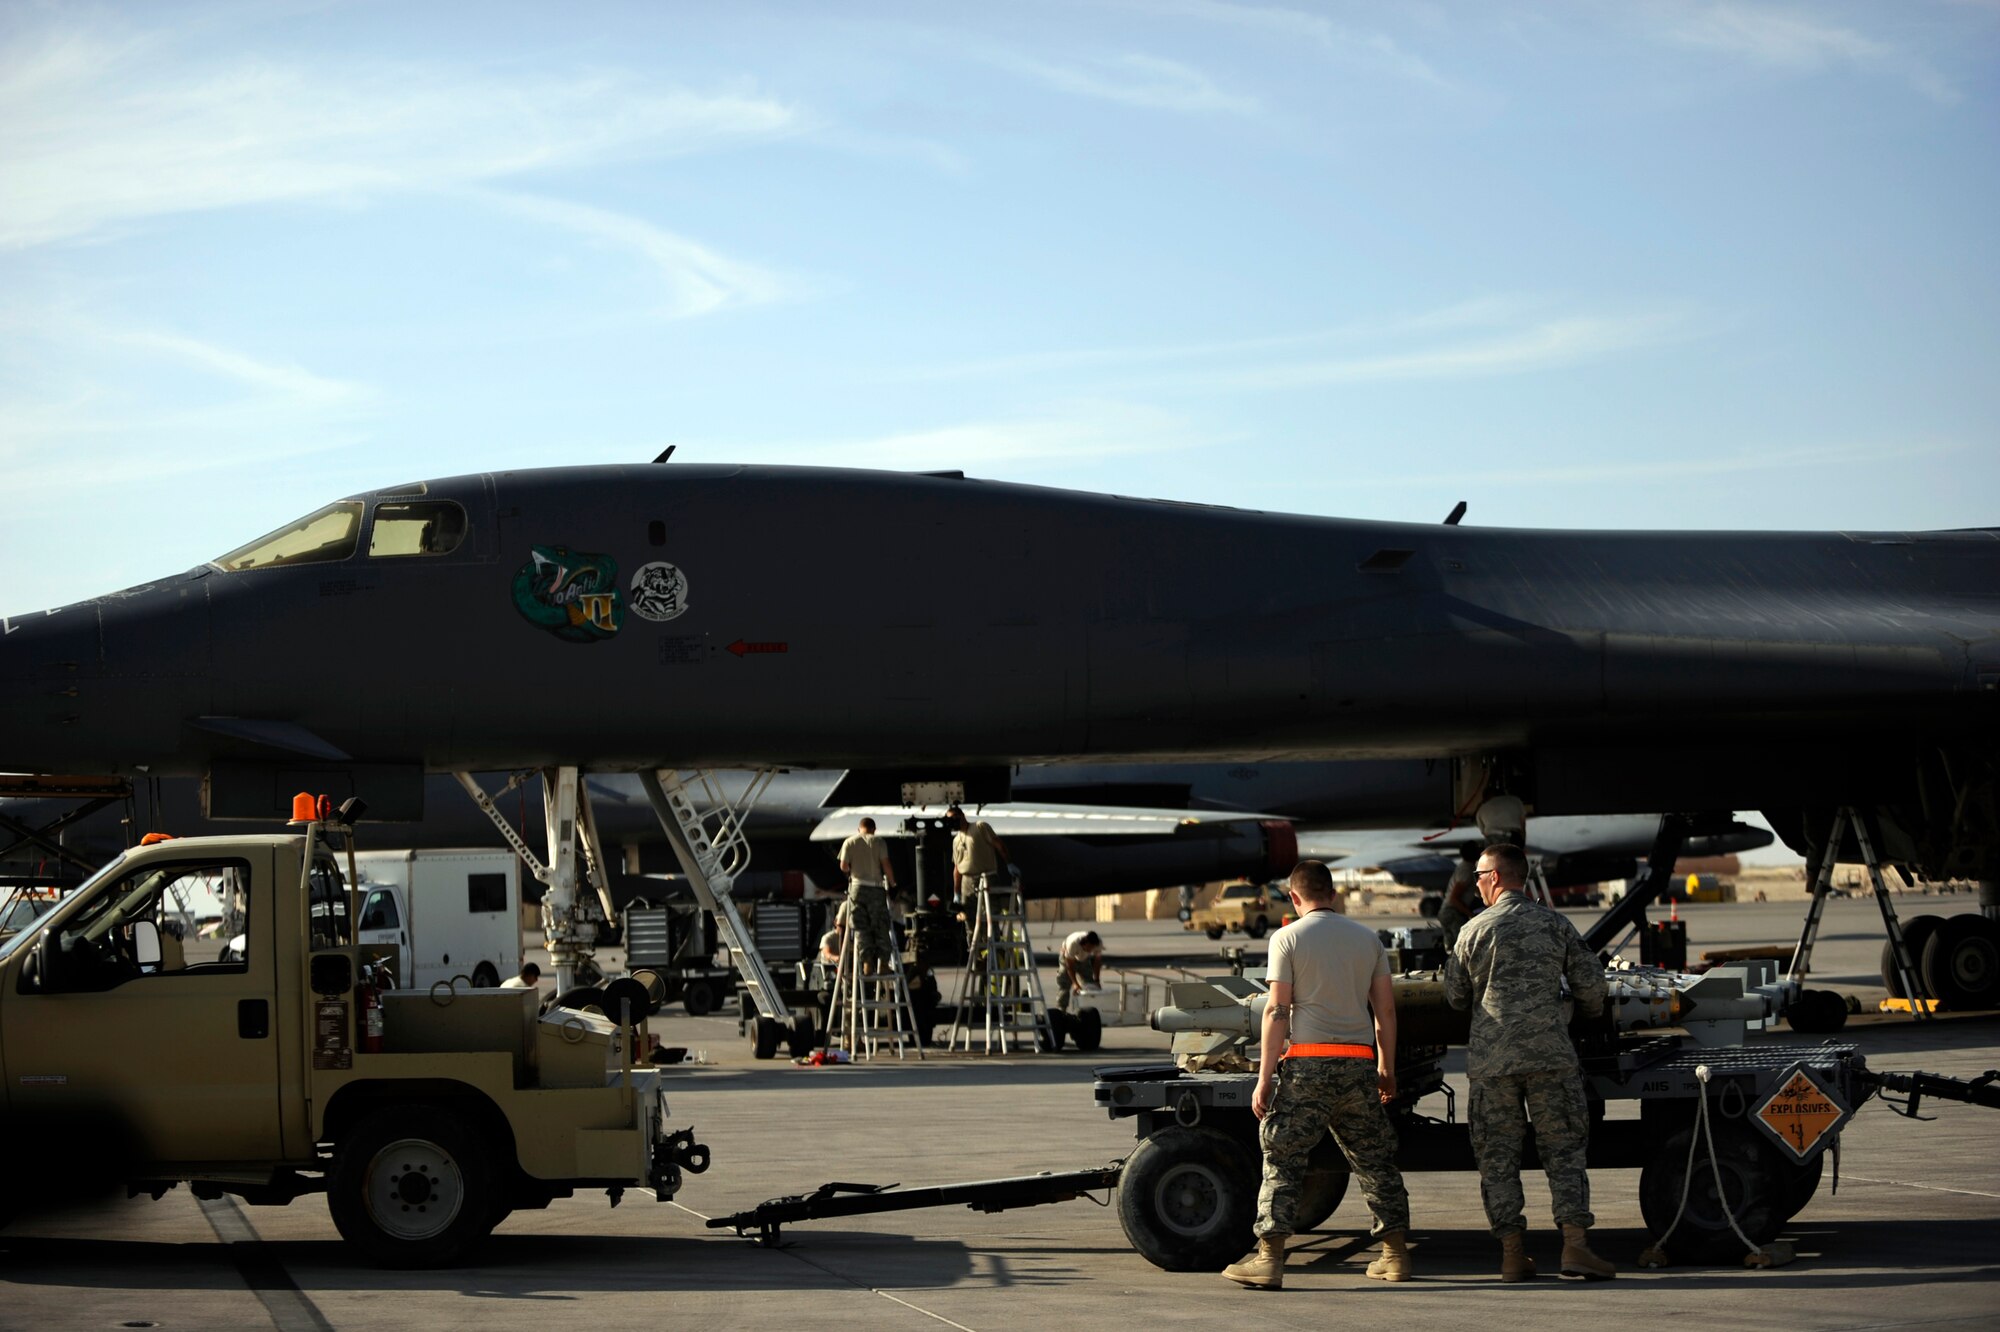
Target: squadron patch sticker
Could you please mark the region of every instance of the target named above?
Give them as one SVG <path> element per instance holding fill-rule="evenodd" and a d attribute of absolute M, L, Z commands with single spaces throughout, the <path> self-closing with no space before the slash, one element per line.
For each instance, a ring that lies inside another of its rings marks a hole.
<path fill-rule="evenodd" d="M 647 620 L 662 622 L 677 618 L 688 609 L 688 581 L 684 573 L 671 563 L 656 561 L 640 566 L 631 581 L 629 598 L 631 611 Z"/>
<path fill-rule="evenodd" d="M 623 622 L 625 605 L 618 583 L 616 561 L 609 555 L 573 551 L 563 546 L 533 546 L 530 561 L 519 569 L 512 580 L 513 603 L 526 619 L 567 642 L 595 642 L 614 636 Z"/>

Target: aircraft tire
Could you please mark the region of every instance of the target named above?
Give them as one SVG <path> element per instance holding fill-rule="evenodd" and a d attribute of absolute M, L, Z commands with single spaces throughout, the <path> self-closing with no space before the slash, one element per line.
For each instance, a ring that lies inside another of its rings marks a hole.
<path fill-rule="evenodd" d="M 1145 1138 L 1126 1161 L 1117 1189 L 1120 1222 L 1134 1250 L 1156 1266 L 1169 1271 L 1217 1271 L 1251 1249 L 1261 1160 L 1248 1144 L 1215 1128 L 1174 1125 Z"/>
<path fill-rule="evenodd" d="M 1252 939 L 1262 939 L 1269 928 L 1269 922 L 1263 917 L 1259 917 L 1245 923 L 1245 933 Z"/>
<path fill-rule="evenodd" d="M 751 1043 L 753 1056 L 761 1061 L 774 1058 L 787 1033 L 785 1025 L 772 1018 L 760 1014 L 751 1020 Z"/>
<path fill-rule="evenodd" d="M 1901 924 L 1902 930 L 1912 965 L 1921 977 L 1925 947 L 1931 936 L 1944 922 L 1944 918 L 1934 915 L 1921 915 Z M 1892 941 L 1885 940 L 1882 946 L 1880 967 L 1883 983 L 1891 998 L 1909 998 L 1896 971 Z"/>
<path fill-rule="evenodd" d="M 706 980 L 696 979 L 685 983 L 682 992 L 681 1001 L 689 1017 L 702 1017 L 715 1010 L 716 1004 L 715 988 Z"/>
<path fill-rule="evenodd" d="M 1926 986 L 1944 1007 L 1955 1010 L 1990 1009 L 2000 1005 L 2000 926 L 1978 914 L 1953 915 L 1934 931 L 1923 948 L 1921 964 Z"/>
<path fill-rule="evenodd" d="M 328 1189 L 329 1211 L 340 1234 L 376 1266 L 403 1269 L 437 1268 L 457 1263 L 491 1232 L 503 1209 L 489 1145 L 482 1133 L 449 1107 L 428 1104 L 382 1106 L 364 1117 L 345 1135 L 339 1147 Z"/>
<path fill-rule="evenodd" d="M 1704 1144 L 1697 1146 L 1685 1211 L 1675 1225 L 1688 1168 L 1690 1140 L 1701 1131 L 1692 1124 L 1669 1136 L 1642 1171 L 1638 1193 L 1642 1214 L 1656 1242 L 1673 1225 L 1665 1250 L 1677 1261 L 1693 1263 L 1738 1263 L 1745 1252 L 1718 1200 L 1715 1175 Z M 1776 1148 L 1757 1137 L 1757 1129 L 1712 1124 L 1715 1153 L 1735 1223 L 1751 1241 L 1761 1245 L 1776 1237 L 1795 1184 Z"/>
<path fill-rule="evenodd" d="M 1836 992 L 1827 990 L 1803 990 L 1798 1001 L 1787 1009 L 1785 1020 L 1791 1029 L 1802 1034 L 1822 1034 L 1838 1032 L 1844 1028 L 1849 1014 L 1845 999 Z"/>
<path fill-rule="evenodd" d="M 1295 1209 L 1295 1230 L 1300 1233 L 1316 1231 L 1330 1219 L 1343 1201 L 1352 1178 L 1348 1171 L 1313 1170 L 1306 1174 Z"/>
<path fill-rule="evenodd" d="M 579 1010 L 593 1009 L 601 1014 L 605 1012 L 605 992 L 597 986 L 587 985 L 572 988 L 555 997 L 549 1007 Z"/>

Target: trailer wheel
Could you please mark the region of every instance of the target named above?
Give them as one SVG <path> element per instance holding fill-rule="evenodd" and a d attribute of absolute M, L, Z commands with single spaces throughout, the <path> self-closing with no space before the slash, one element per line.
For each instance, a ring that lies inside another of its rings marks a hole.
<path fill-rule="evenodd" d="M 474 988 L 486 989 L 497 988 L 499 981 L 496 969 L 489 963 L 483 962 L 476 967 L 471 979 Z"/>
<path fill-rule="evenodd" d="M 1129 1241 L 1142 1257 L 1168 1271 L 1216 1271 L 1250 1249 L 1260 1168 L 1256 1155 L 1243 1142 L 1211 1128 L 1171 1126 L 1145 1139 L 1126 1161 L 1117 1189 L 1119 1218 Z"/>
<path fill-rule="evenodd" d="M 328 1190 L 329 1210 L 340 1235 L 377 1266 L 406 1269 L 442 1267 L 458 1261 L 489 1234 L 502 1210 L 488 1145 L 481 1134 L 459 1115 L 441 1106 L 420 1105 L 385 1106 L 367 1115 L 347 1135 L 339 1147 Z"/>
<path fill-rule="evenodd" d="M 1823 1174 L 1827 1152 L 1823 1150 L 1804 1166 L 1789 1165 L 1785 1172 L 1783 1195 L 1778 1220 L 1780 1226 L 1785 1225 L 1805 1207 L 1816 1193 Z"/>
<path fill-rule="evenodd" d="M 1926 985 L 1943 1006 L 1957 1010 L 1994 1008 L 2000 1001 L 2000 926 L 1978 914 L 1961 914 L 1944 921 L 1921 950 L 1921 966 Z"/>
<path fill-rule="evenodd" d="M 1674 1225 L 1689 1165 L 1689 1144 L 1700 1128 L 1692 1124 L 1669 1136 L 1641 1173 L 1639 1193 L 1642 1214 L 1656 1241 L 1673 1225 L 1673 1233 L 1664 1246 L 1678 1260 L 1695 1263 L 1732 1263 L 1746 1252 L 1734 1233 L 1717 1196 L 1715 1172 L 1704 1145 L 1697 1147 L 1685 1211 Z M 1784 1210 L 1796 1187 L 1776 1149 L 1755 1136 L 1757 1130 L 1713 1124 L 1714 1148 L 1728 1205 L 1744 1235 L 1761 1246 L 1774 1238 L 1786 1219 Z"/>
<path fill-rule="evenodd" d="M 1215 940 L 1219 940 L 1223 938 L 1226 932 L 1224 927 L 1217 925 L 1213 925 L 1205 928 L 1205 932 L 1210 939 Z"/>
<path fill-rule="evenodd" d="M 713 986 L 705 979 L 693 979 L 684 984 L 681 1000 L 690 1017 L 704 1017 L 717 1007 L 717 997 Z"/>
<path fill-rule="evenodd" d="M 1295 1225 L 1299 1233 L 1316 1231 L 1330 1219 L 1344 1199 L 1351 1180 L 1351 1173 L 1344 1171 L 1310 1171 L 1305 1177 L 1296 1206 Z"/>
<path fill-rule="evenodd" d="M 753 1056 L 761 1061 L 774 1058 L 780 1045 L 785 1039 L 787 1034 L 785 1026 L 777 1020 L 760 1014 L 751 1021 L 751 1041 Z"/>
<path fill-rule="evenodd" d="M 1901 927 L 1912 965 L 1918 972 L 1921 980 L 1926 946 L 1932 936 L 1945 922 L 1943 917 L 1932 915 L 1922 915 L 1903 923 Z M 1909 998 L 1896 970 L 1893 943 L 1886 939 L 1882 946 L 1880 967 L 1883 983 L 1891 998 Z"/>
<path fill-rule="evenodd" d="M 1070 1034 L 1079 1052 L 1090 1053 L 1100 1049 L 1103 1041 L 1103 1020 L 1101 1011 L 1093 1007 L 1083 1009 L 1075 1020 Z"/>

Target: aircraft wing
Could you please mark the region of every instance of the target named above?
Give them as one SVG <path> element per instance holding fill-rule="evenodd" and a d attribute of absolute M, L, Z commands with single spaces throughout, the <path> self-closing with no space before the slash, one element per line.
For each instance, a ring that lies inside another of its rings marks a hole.
<path fill-rule="evenodd" d="M 1000 838 L 1060 836 L 1087 837 L 1159 838 L 1180 835 L 1184 829 L 1276 822 L 1276 816 L 1250 813 L 1156 809 L 1086 805 L 1015 803 L 983 805 L 967 815 L 970 820 L 988 822 Z M 902 824 L 911 809 L 901 806 L 850 806 L 833 810 L 812 830 L 812 842 L 840 842 L 853 833 L 861 817 L 873 817 L 881 837 L 909 838 Z"/>

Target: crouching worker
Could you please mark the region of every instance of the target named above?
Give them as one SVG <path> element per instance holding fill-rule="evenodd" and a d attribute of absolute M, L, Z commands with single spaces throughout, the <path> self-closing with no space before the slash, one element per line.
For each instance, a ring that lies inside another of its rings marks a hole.
<path fill-rule="evenodd" d="M 1367 1276 L 1388 1281 L 1408 1281 L 1408 1196 L 1394 1160 L 1398 1140 L 1382 1106 L 1395 1095 L 1396 1010 L 1386 953 L 1375 931 L 1338 913 L 1330 871 L 1319 861 L 1300 862 L 1286 885 L 1300 919 L 1273 934 L 1269 951 L 1269 996 L 1264 1011 L 1260 1066 L 1252 1107 L 1259 1120 L 1263 1162 L 1254 1251 L 1222 1274 L 1239 1285 L 1281 1289 L 1285 1252 L 1313 1147 L 1330 1128 L 1375 1218 L 1373 1231 L 1383 1250 L 1367 1269 Z"/>

